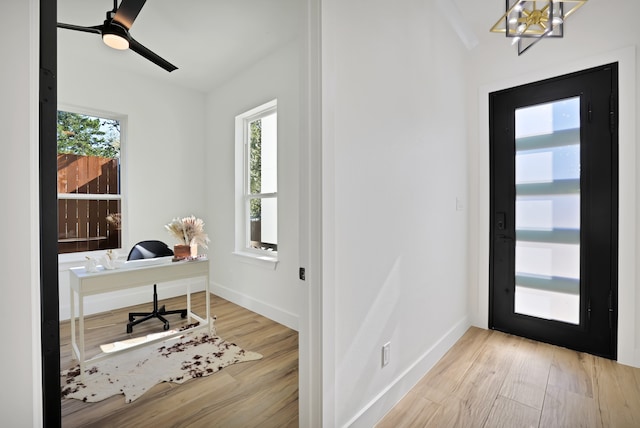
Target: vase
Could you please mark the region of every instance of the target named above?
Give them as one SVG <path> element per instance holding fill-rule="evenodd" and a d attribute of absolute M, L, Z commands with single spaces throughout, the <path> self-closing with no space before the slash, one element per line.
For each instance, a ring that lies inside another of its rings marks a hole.
<path fill-rule="evenodd" d="M 198 255 L 198 245 L 196 244 L 192 244 L 190 247 L 190 253 L 191 257 L 196 258 Z"/>
<path fill-rule="evenodd" d="M 176 244 L 178 245 L 174 245 L 174 258 L 179 259 L 184 259 L 191 256 L 191 246 L 187 245 L 182 245 Z"/>

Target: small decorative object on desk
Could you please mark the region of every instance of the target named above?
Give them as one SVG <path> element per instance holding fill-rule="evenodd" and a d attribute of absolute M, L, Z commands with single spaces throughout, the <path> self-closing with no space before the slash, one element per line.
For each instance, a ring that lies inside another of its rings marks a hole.
<path fill-rule="evenodd" d="M 102 260 L 102 264 L 105 269 L 110 270 L 115 269 L 116 267 L 115 260 L 117 259 L 117 255 L 112 251 L 114 250 L 107 250 L 106 254 L 103 256 Z"/>
<path fill-rule="evenodd" d="M 207 245 L 210 241 L 207 234 L 204 231 L 204 224 L 203 220 L 192 216 L 181 218 L 175 218 L 168 224 L 164 227 L 180 242 L 174 246 L 174 258 L 179 260 L 198 257 L 198 245 L 208 249 Z"/>
<path fill-rule="evenodd" d="M 87 256 L 86 258 L 85 265 L 85 271 L 90 273 L 94 273 L 98 271 L 97 267 L 97 263 L 96 259 Z"/>

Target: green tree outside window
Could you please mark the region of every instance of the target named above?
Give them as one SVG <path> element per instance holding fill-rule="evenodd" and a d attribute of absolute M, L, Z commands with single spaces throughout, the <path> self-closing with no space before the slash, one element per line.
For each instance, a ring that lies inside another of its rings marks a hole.
<path fill-rule="evenodd" d="M 250 123 L 250 190 L 250 194 L 257 194 L 261 192 L 261 120 L 257 120 Z M 257 198 L 250 200 L 250 215 L 252 219 L 259 219 L 261 216 L 261 200 Z"/>
<path fill-rule="evenodd" d="M 57 124 L 57 152 L 61 154 L 71 154 L 87 156 L 95 156 L 107 158 L 118 158 L 120 154 L 120 126 L 119 121 L 111 119 L 102 119 L 81 114 L 62 111 L 58 111 Z"/>

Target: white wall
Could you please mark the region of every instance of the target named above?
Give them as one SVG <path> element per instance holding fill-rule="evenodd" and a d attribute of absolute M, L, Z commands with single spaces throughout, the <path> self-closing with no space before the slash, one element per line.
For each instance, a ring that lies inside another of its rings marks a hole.
<path fill-rule="evenodd" d="M 159 239 L 171 246 L 177 242 L 163 227 L 175 217 L 194 215 L 204 219 L 206 232 L 210 232 L 211 220 L 205 209 L 205 172 L 207 168 L 204 156 L 205 128 L 205 94 L 129 73 L 123 73 L 116 68 L 77 60 L 75 42 L 85 40 L 77 37 L 77 33 L 59 31 L 58 56 L 58 105 L 65 108 L 76 106 L 85 109 L 114 113 L 126 116 L 122 145 L 123 156 L 122 181 L 125 198 L 123 206 L 125 217 L 123 236 L 123 253 L 127 252 L 134 243 L 148 239 Z M 86 313 L 92 313 L 128 305 L 150 301 L 151 295 L 148 287 L 108 295 L 92 296 L 86 300 Z M 60 291 L 61 319 L 69 319 L 68 267 L 82 265 L 82 257 L 71 255 L 60 255 Z M 184 287 L 162 286 L 161 298 L 184 294 Z M 156 67 L 150 63 L 142 62 L 142 66 Z M 157 73 L 167 73 L 157 66 Z"/>
<path fill-rule="evenodd" d="M 3 184 L 0 191 L 3 202 L 0 218 L 4 227 L 0 253 L 0 264 L 2 297 L 0 301 L 0 324 L 4 326 L 3 337 L 4 348 L 0 360 L 5 372 L 0 397 L 0 419 L 3 425 L 21 428 L 41 425 L 42 420 L 39 295 L 38 176 L 38 54 L 39 50 L 38 29 L 38 1 L 4 2 L 2 11 L 12 18 L 0 27 L 0 37 L 11 42 L 2 44 L 0 49 L 6 65 L 0 72 L 0 127 L 3 131 L 3 165 L 0 172 Z"/>
<path fill-rule="evenodd" d="M 212 260 L 212 292 L 262 314 L 294 329 L 298 329 L 298 320 L 301 300 L 306 293 L 297 277 L 300 264 L 299 235 L 299 153 L 301 142 L 300 127 L 302 102 L 300 90 L 301 56 L 302 45 L 299 40 L 291 43 L 259 61 L 228 82 L 207 95 L 206 111 L 207 135 L 206 155 L 207 165 L 207 211 L 209 215 L 213 240 L 210 253 Z M 278 102 L 278 266 L 268 263 L 254 263 L 251 259 L 233 254 L 235 247 L 235 142 L 234 129 L 236 116 L 277 98 Z"/>
<path fill-rule="evenodd" d="M 477 33 L 481 42 L 469 55 L 467 103 L 469 150 L 470 211 L 478 213 L 470 222 L 470 313 L 474 324 L 484 327 L 488 325 L 489 190 L 488 93 L 495 91 L 616 61 L 620 63 L 619 137 L 620 157 L 619 270 L 618 361 L 640 367 L 640 296 L 636 268 L 639 261 L 636 246 L 638 239 L 638 192 L 640 188 L 636 171 L 638 163 L 636 124 L 640 118 L 636 103 L 640 97 L 638 81 L 640 74 L 635 51 L 640 44 L 640 36 L 635 18 L 640 12 L 640 3 L 626 0 L 590 1 L 568 19 L 565 25 L 565 35 L 563 39 L 543 40 L 520 57 L 504 36 L 492 34 L 487 31 Z M 479 20 L 491 23 L 490 16 L 500 17 L 502 4 L 496 1 L 495 10 L 468 0 L 462 0 L 465 17 L 472 26 Z M 611 15 L 612 10 L 622 11 Z"/>
<path fill-rule="evenodd" d="M 467 160 L 465 100 L 467 50 L 447 23 L 435 1 L 323 1 L 323 228 L 324 426 L 373 426 L 467 329 Z M 381 348 L 389 340 L 391 344 L 390 365 L 381 368 Z"/>

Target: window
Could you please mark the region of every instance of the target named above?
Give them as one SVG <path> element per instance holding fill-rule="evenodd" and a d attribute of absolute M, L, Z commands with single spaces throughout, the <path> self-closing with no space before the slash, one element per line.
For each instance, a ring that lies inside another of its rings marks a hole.
<path fill-rule="evenodd" d="M 122 200 L 120 181 L 121 141 L 121 123 L 119 119 L 58 110 L 57 127 L 58 249 L 58 254 L 99 250 L 121 248 Z"/>
<path fill-rule="evenodd" d="M 272 257 L 276 257 L 278 248 L 277 159 L 277 101 L 274 100 L 236 117 L 236 191 L 237 195 L 236 236 L 236 251 L 239 252 Z"/>

